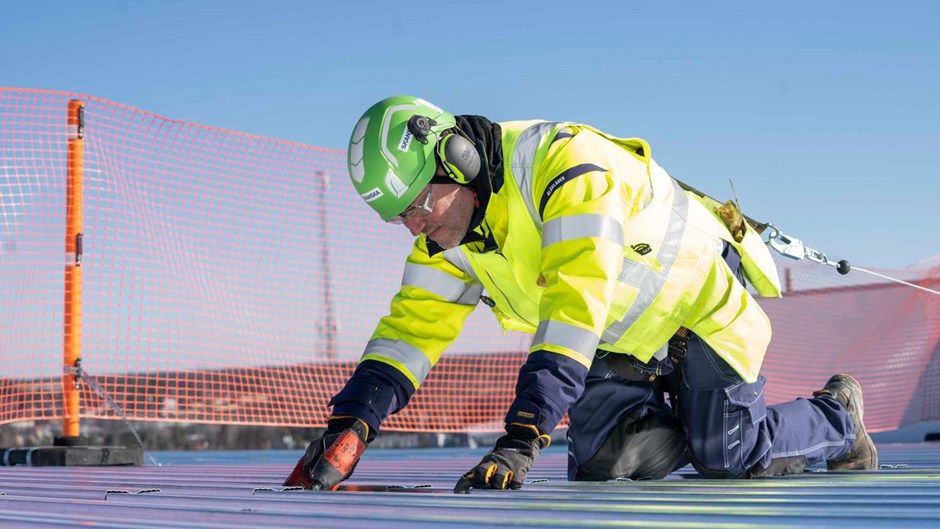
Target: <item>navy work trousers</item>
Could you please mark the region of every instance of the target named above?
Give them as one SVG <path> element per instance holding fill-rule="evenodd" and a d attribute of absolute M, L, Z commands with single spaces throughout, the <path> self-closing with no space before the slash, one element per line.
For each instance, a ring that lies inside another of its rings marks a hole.
<path fill-rule="evenodd" d="M 645 376 L 643 381 L 632 381 L 621 377 L 605 364 L 600 350 L 590 369 L 583 394 L 569 411 L 569 479 L 575 479 L 579 465 L 592 458 L 617 424 L 633 414 L 673 414 L 685 434 L 693 464 L 706 477 L 742 477 L 800 471 L 804 465 L 838 458 L 848 453 L 855 439 L 856 432 L 851 418 L 842 405 L 827 395 L 766 406 L 764 394 L 765 377 L 761 376 L 755 383 L 747 384 L 708 344 L 690 332 L 686 356 L 675 366 L 669 358 L 642 363 L 630 356 L 636 370 Z M 723 255 L 727 264 L 743 283 L 739 255 L 726 244 Z M 666 393 L 670 394 L 672 405 L 664 399 Z M 800 462 L 796 465 L 786 464 L 787 460 Z"/>

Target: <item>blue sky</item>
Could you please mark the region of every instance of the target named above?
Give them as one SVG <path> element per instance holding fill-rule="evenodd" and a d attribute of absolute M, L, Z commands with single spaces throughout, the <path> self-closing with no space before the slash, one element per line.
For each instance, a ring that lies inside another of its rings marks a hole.
<path fill-rule="evenodd" d="M 455 113 L 476 113 L 498 120 L 542 118 L 586 122 L 616 135 L 644 137 L 652 144 L 654 157 L 673 175 L 718 198 L 728 198 L 730 177 L 747 214 L 773 223 L 831 257 L 866 266 L 900 268 L 940 253 L 940 55 L 940 8 L 934 2 L 801 2 L 455 2 L 127 1 L 99 0 L 91 2 L 5 2 L 0 11 L 0 86 L 77 91 L 141 108 L 167 117 L 342 150 L 362 110 L 385 96 L 403 93 L 419 95 Z"/>

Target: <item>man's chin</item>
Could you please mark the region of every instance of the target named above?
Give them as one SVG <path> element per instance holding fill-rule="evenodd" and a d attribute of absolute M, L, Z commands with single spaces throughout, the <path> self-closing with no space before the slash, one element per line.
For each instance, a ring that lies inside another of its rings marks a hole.
<path fill-rule="evenodd" d="M 443 249 L 451 249 L 459 246 L 461 241 L 464 237 L 465 234 L 460 235 L 459 237 L 454 235 L 453 232 L 441 229 L 440 231 L 445 232 L 440 239 L 428 237 L 430 239 Z"/>
<path fill-rule="evenodd" d="M 434 242 L 439 246 L 444 249 L 450 249 L 455 247 L 459 244 L 456 244 L 452 241 L 448 240 L 444 241 L 439 241 L 434 239 L 430 239 Z"/>

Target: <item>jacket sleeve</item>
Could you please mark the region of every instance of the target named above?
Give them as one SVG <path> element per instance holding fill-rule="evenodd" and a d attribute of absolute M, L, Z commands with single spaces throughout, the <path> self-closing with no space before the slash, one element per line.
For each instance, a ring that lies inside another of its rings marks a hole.
<path fill-rule="evenodd" d="M 365 349 L 355 372 L 345 386 L 330 402 L 334 415 L 350 415 L 362 418 L 376 431 L 386 417 L 404 407 L 448 346 L 458 337 L 467 316 L 472 312 L 480 298 L 483 286 L 439 255 L 428 256 L 424 237 L 419 237 L 405 264 L 401 288 L 391 302 L 390 313 L 381 319 Z"/>
<path fill-rule="evenodd" d="M 529 356 L 519 375 L 515 399 L 506 417 L 507 423 L 518 422 L 537 425 L 543 433 L 549 433 L 583 391 L 584 381 L 607 321 L 623 259 L 624 223 L 646 201 L 648 177 L 641 157 L 589 130 L 563 131 L 541 165 L 536 169 L 533 198 L 542 222 L 541 273 L 545 288 L 540 301 L 540 320 Z"/>

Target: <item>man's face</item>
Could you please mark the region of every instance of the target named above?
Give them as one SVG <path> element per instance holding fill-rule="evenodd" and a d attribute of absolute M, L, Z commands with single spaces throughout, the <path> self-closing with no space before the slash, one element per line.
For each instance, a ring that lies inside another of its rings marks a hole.
<path fill-rule="evenodd" d="M 467 233 L 475 206 L 475 199 L 472 192 L 469 188 L 456 184 L 430 184 L 433 188 L 433 206 L 431 212 L 425 216 L 414 215 L 404 218 L 404 224 L 415 237 L 425 232 L 427 237 L 445 249 L 453 248 L 459 245 Z M 415 201 L 422 201 L 426 196 L 426 192 L 422 192 Z"/>

